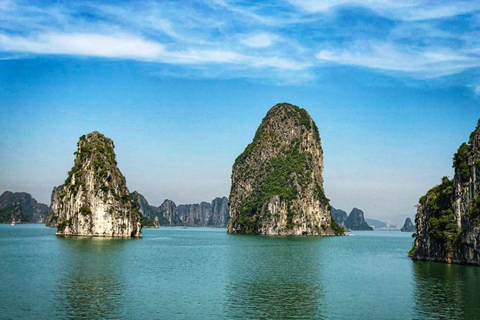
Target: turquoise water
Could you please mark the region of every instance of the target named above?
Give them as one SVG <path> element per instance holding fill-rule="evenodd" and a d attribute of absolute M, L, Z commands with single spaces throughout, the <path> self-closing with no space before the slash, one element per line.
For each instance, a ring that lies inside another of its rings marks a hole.
<path fill-rule="evenodd" d="M 406 255 L 412 244 L 411 233 L 389 232 L 356 232 L 354 237 L 280 237 L 227 235 L 223 229 L 191 228 L 187 229 L 175 228 L 145 229 L 142 239 L 64 238 L 55 236 L 55 229 L 37 225 L 0 225 L 0 319 L 413 319 L 474 319 L 480 316 L 480 268 L 411 261 Z"/>

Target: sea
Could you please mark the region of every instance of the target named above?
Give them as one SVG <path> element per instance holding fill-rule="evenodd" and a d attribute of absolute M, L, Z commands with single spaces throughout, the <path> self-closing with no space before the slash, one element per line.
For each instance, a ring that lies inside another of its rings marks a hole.
<path fill-rule="evenodd" d="M 353 237 L 281 236 L 228 235 L 225 229 L 165 227 L 158 229 L 144 229 L 142 239 L 130 239 L 60 237 L 55 235 L 56 229 L 33 224 L 11 226 L 0 224 L 0 319 L 200 319 L 478 319 L 480 315 L 480 267 L 413 261 L 406 255 L 414 243 L 410 233 L 387 231 L 353 231 Z"/>

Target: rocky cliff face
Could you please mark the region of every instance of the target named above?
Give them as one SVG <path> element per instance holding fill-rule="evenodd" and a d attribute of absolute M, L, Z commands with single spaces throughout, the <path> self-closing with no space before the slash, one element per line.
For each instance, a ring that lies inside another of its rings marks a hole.
<path fill-rule="evenodd" d="M 176 204 L 172 200 L 166 199 L 158 209 L 160 224 L 163 225 L 173 226 L 180 225 L 180 222 L 178 216 L 178 212 Z"/>
<path fill-rule="evenodd" d="M 333 235 L 337 233 L 331 226 L 331 216 L 329 212 L 329 201 L 324 194 L 323 183 L 323 152 L 317 127 L 306 110 L 287 103 L 281 103 L 270 109 L 260 125 L 251 144 L 248 145 L 243 153 L 237 157 L 232 170 L 232 184 L 230 196 L 230 217 L 227 229 L 229 233 L 269 234 L 316 235 Z"/>
<path fill-rule="evenodd" d="M 416 231 L 416 227 L 412 222 L 410 218 L 406 218 L 405 222 L 402 228 L 401 229 L 402 232 L 414 232 Z"/>
<path fill-rule="evenodd" d="M 477 126 L 470 136 L 469 142 L 462 144 L 454 156 L 453 163 L 455 170 L 454 180 L 451 180 L 447 177 L 443 177 L 441 183 L 428 191 L 426 195 L 420 198 L 415 220 L 417 227 L 416 240 L 410 255 L 417 260 L 438 261 L 442 262 L 480 265 L 480 119 Z"/>
<path fill-rule="evenodd" d="M 112 140 L 97 132 L 93 132 L 80 138 L 73 167 L 69 172 L 64 184 L 55 188 L 52 193 L 52 203 L 49 219 L 49 224 L 57 225 L 57 235 L 107 236 L 112 237 L 137 237 L 141 235 L 141 217 L 135 204 L 131 199 L 124 177 L 118 168 L 115 158 L 114 145 Z"/>
<path fill-rule="evenodd" d="M 228 200 L 226 197 L 220 198 L 215 198 L 211 203 L 203 202 L 196 204 L 182 204 L 177 206 L 172 200 L 165 200 L 161 206 L 157 207 L 149 205 L 147 200 L 142 195 L 135 191 L 131 195 L 132 200 L 136 203 L 142 216 L 149 219 L 154 223 L 156 218 L 160 225 L 173 226 L 208 227 L 226 227 L 229 215 L 228 208 Z"/>
<path fill-rule="evenodd" d="M 211 206 L 211 210 L 208 221 L 208 226 L 219 227 L 224 227 L 227 225 L 229 216 L 228 205 L 228 198 L 223 197 L 221 198 L 215 198 L 212 202 Z"/>
<path fill-rule="evenodd" d="M 29 193 L 19 192 L 14 193 L 6 190 L 0 197 L 0 223 L 9 223 L 13 222 L 18 223 L 45 223 L 49 209 L 46 204 L 38 203 Z"/>
<path fill-rule="evenodd" d="M 374 229 L 366 223 L 364 217 L 364 212 L 361 210 L 357 208 L 353 208 L 345 222 L 345 227 L 352 230 L 355 230 L 370 231 Z"/>
<path fill-rule="evenodd" d="M 148 202 L 143 195 L 139 194 L 137 191 L 133 191 L 135 192 L 129 194 L 131 198 L 137 205 L 138 210 L 142 217 L 146 217 L 152 220 L 154 219 L 155 215 L 156 212 L 155 207 L 150 206 Z"/>
<path fill-rule="evenodd" d="M 208 224 L 208 220 L 211 209 L 211 204 L 206 202 L 201 202 L 200 204 L 196 204 L 178 205 L 178 215 L 181 225 L 189 226 L 193 227 L 196 226 L 205 226 Z"/>
<path fill-rule="evenodd" d="M 348 216 L 346 212 L 340 209 L 336 209 L 333 207 L 331 207 L 331 215 L 332 217 L 339 225 L 344 227 L 345 225 L 345 221 L 347 220 Z"/>

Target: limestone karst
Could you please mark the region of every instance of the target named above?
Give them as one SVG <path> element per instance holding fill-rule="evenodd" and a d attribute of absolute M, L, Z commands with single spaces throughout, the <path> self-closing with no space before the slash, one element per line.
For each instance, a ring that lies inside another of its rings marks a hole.
<path fill-rule="evenodd" d="M 49 208 L 46 204 L 38 203 L 29 193 L 23 192 L 15 192 L 5 191 L 0 197 L 0 223 L 45 223 Z"/>
<path fill-rule="evenodd" d="M 412 232 L 416 231 L 416 227 L 413 223 L 410 218 L 406 218 L 405 222 L 402 228 L 401 229 L 402 232 Z"/>
<path fill-rule="evenodd" d="M 337 225 L 330 215 L 329 202 L 323 188 L 323 153 L 318 128 L 306 110 L 288 103 L 280 103 L 271 108 L 267 113 L 256 132 L 254 139 L 236 159 L 232 169 L 232 183 L 230 195 L 230 217 L 227 229 L 228 233 L 238 233 L 280 235 L 333 235 L 343 233 L 343 229 Z"/>
<path fill-rule="evenodd" d="M 78 149 L 75 153 L 74 165 L 70 171 L 63 185 L 54 188 L 52 194 L 52 201 L 48 223 L 57 226 L 57 235 L 70 235 L 116 237 L 141 237 L 141 216 L 135 204 L 130 197 L 125 178 L 118 168 L 114 151 L 114 142 L 97 131 L 81 136 L 77 145 Z"/>
<path fill-rule="evenodd" d="M 363 211 L 357 208 L 353 208 L 348 217 L 345 221 L 345 227 L 351 230 L 356 230 L 371 231 L 374 229 L 370 226 L 369 226 L 365 220 Z"/>
<path fill-rule="evenodd" d="M 181 204 L 177 206 L 173 201 L 168 199 L 163 202 L 160 206 L 156 207 L 149 204 L 145 197 L 136 191 L 130 194 L 130 195 L 138 207 L 142 217 L 147 218 L 153 222 L 157 219 L 160 225 L 171 226 L 209 227 L 226 227 L 229 215 L 228 206 L 228 198 L 224 197 L 218 197 L 209 202 L 203 202 L 196 204 Z"/>
<path fill-rule="evenodd" d="M 345 221 L 347 220 L 348 216 L 348 215 L 344 210 L 338 209 L 337 209 L 332 206 L 331 209 L 331 215 L 332 217 L 339 225 L 344 227 L 345 225 Z"/>
<path fill-rule="evenodd" d="M 435 186 L 420 198 L 415 219 L 417 229 L 414 246 L 409 254 L 416 260 L 437 261 L 441 262 L 480 265 L 480 119 L 476 128 L 471 134 L 467 143 L 463 143 L 453 157 L 453 166 L 455 171 L 454 178 L 443 177 L 440 184 Z"/>

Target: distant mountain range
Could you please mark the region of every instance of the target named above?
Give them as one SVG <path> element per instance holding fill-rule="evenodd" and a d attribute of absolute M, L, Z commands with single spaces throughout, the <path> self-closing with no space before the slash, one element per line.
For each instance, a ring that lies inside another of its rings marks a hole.
<path fill-rule="evenodd" d="M 156 207 L 149 204 L 145 197 L 136 191 L 129 195 L 137 203 L 141 215 L 153 221 L 157 217 L 161 225 L 172 226 L 208 227 L 226 227 L 229 218 L 228 203 L 228 198 L 224 197 L 220 198 L 218 197 L 209 202 L 203 202 L 195 204 L 181 204 L 177 206 L 172 200 L 166 199 L 160 206 Z"/>
<path fill-rule="evenodd" d="M 18 223 L 45 223 L 49 208 L 46 204 L 38 203 L 29 193 L 23 192 L 15 192 L 5 191 L 0 197 L 0 223 L 9 223 L 13 222 Z"/>

